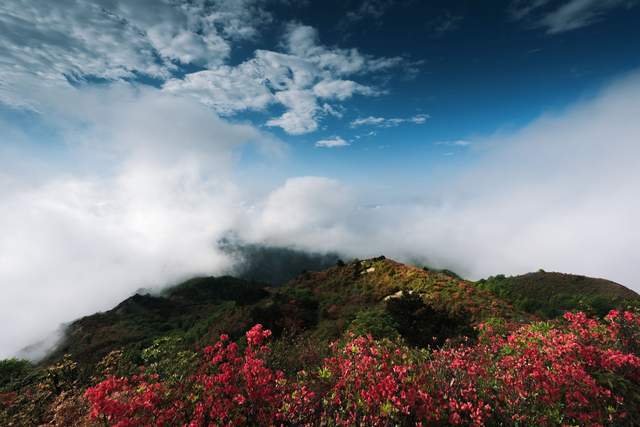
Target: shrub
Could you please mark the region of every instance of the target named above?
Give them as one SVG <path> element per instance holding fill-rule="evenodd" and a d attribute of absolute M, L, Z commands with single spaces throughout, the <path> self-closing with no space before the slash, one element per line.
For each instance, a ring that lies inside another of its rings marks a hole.
<path fill-rule="evenodd" d="M 377 308 L 366 309 L 358 312 L 349 326 L 348 331 L 357 336 L 363 336 L 370 335 L 377 339 L 388 338 L 395 338 L 399 337 L 397 328 L 398 326 L 392 317 L 383 308 L 375 307 Z"/>
<path fill-rule="evenodd" d="M 449 344 L 432 351 L 410 348 L 397 341 L 350 334 L 342 341 L 330 345 L 330 354 L 318 366 L 306 368 L 288 378 L 268 365 L 270 331 L 257 324 L 248 331 L 244 350 L 223 335 L 218 342 L 201 351 L 196 371 L 176 381 L 169 376 L 143 370 L 138 374 L 127 377 L 109 377 L 86 391 L 93 418 L 111 425 L 246 425 L 475 425 L 640 425 L 640 317 L 637 313 L 612 311 L 603 319 L 592 318 L 581 312 L 566 313 L 562 319 L 518 326 L 494 319 L 481 326 L 478 343 Z"/>
<path fill-rule="evenodd" d="M 0 360 L 0 390 L 9 387 L 11 384 L 19 381 L 32 371 L 33 367 L 29 361 L 21 359 L 12 358 L 8 359 Z"/>

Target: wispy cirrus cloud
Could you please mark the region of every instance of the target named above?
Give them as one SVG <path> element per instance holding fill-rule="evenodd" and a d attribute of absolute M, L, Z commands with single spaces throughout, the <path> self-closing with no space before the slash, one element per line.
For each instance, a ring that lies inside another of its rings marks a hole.
<path fill-rule="evenodd" d="M 464 17 L 460 15 L 456 15 L 446 10 L 443 14 L 434 18 L 427 22 L 426 26 L 427 30 L 431 32 L 433 37 L 441 37 L 448 33 L 455 31 L 460 28 L 460 23 L 463 21 Z"/>
<path fill-rule="evenodd" d="M 396 2 L 395 0 L 362 0 L 362 1 L 357 8 L 348 12 L 345 17 L 349 21 L 353 22 L 371 18 L 377 20 L 381 18 Z"/>
<path fill-rule="evenodd" d="M 431 117 L 427 114 L 418 114 L 411 117 L 403 118 L 387 118 L 375 116 L 371 116 L 355 119 L 349 124 L 353 128 L 364 126 L 368 126 L 384 128 L 396 127 L 406 123 L 419 124 L 424 124 Z"/>
<path fill-rule="evenodd" d="M 544 28 L 548 34 L 558 34 L 589 26 L 601 20 L 605 14 L 619 7 L 629 8 L 638 4 L 637 0 L 536 0 L 532 1 L 522 0 L 516 0 L 510 5 L 509 13 L 512 20 L 528 22 L 533 27 Z"/>
<path fill-rule="evenodd" d="M 468 140 L 460 139 L 456 140 L 446 141 L 438 141 L 434 144 L 438 145 L 449 146 L 462 147 L 466 147 L 472 144 L 472 142 Z"/>

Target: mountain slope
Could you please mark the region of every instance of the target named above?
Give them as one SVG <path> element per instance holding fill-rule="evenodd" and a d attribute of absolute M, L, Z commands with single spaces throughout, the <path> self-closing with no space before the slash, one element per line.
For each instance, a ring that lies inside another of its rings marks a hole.
<path fill-rule="evenodd" d="M 490 291 L 513 304 L 521 310 L 548 318 L 553 318 L 568 310 L 583 310 L 601 316 L 605 315 L 608 311 L 614 308 L 624 308 L 628 305 L 637 305 L 640 300 L 640 295 L 629 289 L 617 283 L 604 279 L 562 273 L 538 271 L 534 273 L 508 277 L 501 275 L 489 277 L 478 282 L 479 287 Z"/>
<path fill-rule="evenodd" d="M 179 335 L 186 344 L 205 344 L 222 331 L 238 338 L 251 324 L 260 323 L 284 339 L 295 337 L 301 351 L 305 344 L 300 339 L 326 341 L 339 339 L 346 330 L 372 330 L 381 336 L 401 335 L 411 344 L 422 346 L 441 344 L 445 339 L 463 335 L 474 336 L 473 325 L 490 317 L 524 320 L 527 316 L 493 294 L 468 282 L 443 273 L 428 271 L 380 257 L 368 260 L 342 263 L 321 272 L 304 272 L 288 283 L 276 288 L 261 283 L 226 277 L 193 279 L 165 291 L 159 295 L 134 295 L 111 310 L 82 318 L 70 324 L 60 345 L 46 361 L 58 360 L 67 352 L 81 363 L 95 363 L 111 350 L 123 348 L 136 352 L 149 345 L 156 338 L 167 335 Z"/>
<path fill-rule="evenodd" d="M 152 343 L 153 339 L 169 334 L 182 335 L 187 342 L 194 342 L 206 336 L 212 324 L 224 326 L 226 322 L 235 323 L 235 316 L 246 315 L 245 307 L 269 296 L 264 284 L 226 276 L 218 278 L 209 277 L 191 279 L 156 296 L 135 294 L 108 311 L 86 316 L 71 323 L 66 329 L 64 338 L 54 351 L 44 362 L 49 362 L 61 359 L 64 354 L 70 354 L 79 362 L 88 364 L 94 363 L 114 349 L 125 348 L 135 351 L 146 347 Z"/>
<path fill-rule="evenodd" d="M 417 423 L 440 425 L 529 425 L 640 425 L 640 311 L 628 311 L 597 319 L 578 311 L 547 322 L 512 306 L 505 298 L 521 305 L 524 298 L 557 310 L 560 302 L 583 303 L 604 297 L 606 303 L 630 301 L 636 294 L 617 284 L 605 280 L 542 272 L 509 278 L 499 276 L 473 284 L 451 273 L 421 269 L 380 257 L 336 265 L 320 272 L 304 272 L 279 288 L 232 277 L 204 277 L 192 279 L 156 295 L 132 295 L 112 309 L 77 320 L 67 327 L 65 339 L 48 359 L 36 365 L 21 360 L 0 360 L 0 425 L 34 425 L 208 425 L 210 419 L 224 419 L 239 425 L 325 425 L 337 422 L 336 414 L 349 414 L 343 424 L 411 425 Z"/>

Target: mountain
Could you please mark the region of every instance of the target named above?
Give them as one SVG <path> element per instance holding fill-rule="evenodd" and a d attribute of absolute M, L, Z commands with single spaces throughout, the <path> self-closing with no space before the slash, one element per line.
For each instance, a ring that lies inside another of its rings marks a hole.
<path fill-rule="evenodd" d="M 443 272 L 429 271 L 381 257 L 345 263 L 340 262 L 324 271 L 303 272 L 289 282 L 277 287 L 260 282 L 228 277 L 207 277 L 195 278 L 168 289 L 158 295 L 136 294 L 110 310 L 76 320 L 67 327 L 64 338 L 46 362 L 58 360 L 65 354 L 69 354 L 77 361 L 87 364 L 95 363 L 112 350 L 124 347 L 134 352 L 146 347 L 159 337 L 172 334 L 181 336 L 187 344 L 203 344 L 224 332 L 238 338 L 253 324 L 260 323 L 272 330 L 277 337 L 284 335 L 327 341 L 337 339 L 349 328 L 373 329 L 380 335 L 401 335 L 411 343 L 420 346 L 442 342 L 447 338 L 473 335 L 473 325 L 492 317 L 520 320 L 528 319 L 528 315 L 472 283 Z"/>
<path fill-rule="evenodd" d="M 304 271 L 286 283 L 279 286 L 254 280 L 239 279 L 230 276 L 194 278 L 157 294 L 135 294 L 112 309 L 76 320 L 67 327 L 63 340 L 45 360 L 46 364 L 60 359 L 66 353 L 81 363 L 89 365 L 98 361 L 113 349 L 124 348 L 134 353 L 150 345 L 155 339 L 167 335 L 180 336 L 186 345 L 203 345 L 223 332 L 239 338 L 252 324 L 260 323 L 272 330 L 276 338 L 293 339 L 302 347 L 306 339 L 325 342 L 337 339 L 346 331 L 372 332 L 377 337 L 402 336 L 409 344 L 417 346 L 440 345 L 448 338 L 473 337 L 475 325 L 492 318 L 520 321 L 556 317 L 568 310 L 582 310 L 601 316 L 614 308 L 622 308 L 640 302 L 640 295 L 621 285 L 607 280 L 569 274 L 538 272 L 509 277 L 499 275 L 475 282 L 467 281 L 448 271 L 439 271 L 407 265 L 382 257 L 345 263 L 338 261 L 332 267 L 319 271 Z M 254 273 L 264 268 L 257 262 L 250 270 Z M 280 263 L 276 271 L 286 270 Z M 275 255 L 269 252 L 267 259 Z"/>
<path fill-rule="evenodd" d="M 502 275 L 493 276 L 479 281 L 478 286 L 494 293 L 501 298 L 511 303 L 520 310 L 546 318 L 554 318 L 566 311 L 575 310 L 582 310 L 602 317 L 613 308 L 623 309 L 629 306 L 637 306 L 640 299 L 640 295 L 620 284 L 604 279 L 554 272 L 541 271 L 521 275 L 506 277 Z"/>
<path fill-rule="evenodd" d="M 39 425 L 84 426 L 113 425 L 210 425 L 213 419 L 221 425 L 625 425 L 640 425 L 640 310 L 598 316 L 612 308 L 637 305 L 637 293 L 608 280 L 542 271 L 514 277 L 496 276 L 476 282 L 465 280 L 452 272 L 410 266 L 382 257 L 336 263 L 318 271 L 303 271 L 291 279 L 293 271 L 304 265 L 326 265 L 330 257 L 296 257 L 291 265 L 282 260 L 271 269 L 268 262 L 277 252 L 250 248 L 261 255 L 259 262 L 245 266 L 245 277 L 197 277 L 155 294 L 137 293 L 111 309 L 72 321 L 54 352 L 37 364 L 14 359 L 0 361 L 0 426 Z M 589 310 L 594 318 L 580 312 L 562 313 L 564 309 Z M 271 283 L 257 280 L 262 270 Z"/>
<path fill-rule="evenodd" d="M 95 363 L 112 350 L 122 348 L 135 352 L 147 347 L 156 338 L 169 334 L 178 334 L 184 337 L 187 342 L 192 343 L 206 338 L 209 331 L 213 326 L 226 327 L 228 322 L 238 317 L 247 315 L 246 307 L 269 296 L 266 284 L 225 276 L 195 278 L 168 289 L 158 295 L 144 294 L 136 294 L 128 298 L 110 310 L 81 318 L 68 325 L 61 341 L 52 353 L 45 359 L 45 364 L 61 359 L 64 354 L 70 354 L 79 362 L 85 364 Z M 246 325 L 246 321 L 239 321 L 235 328 L 241 328 Z"/>
<path fill-rule="evenodd" d="M 258 281 L 272 285 L 279 285 L 287 282 L 295 277 L 303 271 L 314 271 L 326 269 L 336 264 L 340 258 L 337 253 L 319 253 L 306 251 L 285 247 L 260 244 L 252 244 L 244 242 L 233 236 L 229 236 L 220 240 L 217 245 L 219 250 L 233 258 L 235 262 L 233 270 L 229 272 L 232 276 L 248 280 Z"/>

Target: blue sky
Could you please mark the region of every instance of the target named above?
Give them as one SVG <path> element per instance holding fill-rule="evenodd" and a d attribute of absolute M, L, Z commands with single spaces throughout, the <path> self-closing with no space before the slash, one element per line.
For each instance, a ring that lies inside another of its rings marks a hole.
<path fill-rule="evenodd" d="M 245 242 L 342 253 L 345 257 L 390 256 L 404 261 L 451 269 L 472 280 L 498 273 L 517 274 L 541 268 L 609 278 L 640 290 L 638 273 L 640 157 L 640 2 L 633 0 L 430 1 L 406 0 L 297 1 L 287 0 L 60 0 L 56 1 L 6 0 L 0 3 L 0 236 L 0 287 L 0 324 L 13 326 L 0 332 L 0 358 L 48 334 L 57 324 L 109 307 L 141 287 L 156 288 L 194 275 L 232 273 L 237 262 L 215 245 L 222 238 L 232 236 Z"/>
<path fill-rule="evenodd" d="M 305 39 L 326 52 L 336 53 L 345 64 L 355 62 L 346 49 L 357 49 L 357 58 L 368 57 L 370 61 L 389 59 L 397 62 L 371 72 L 367 63 L 341 74 L 333 68 L 320 70 L 313 80 L 347 80 L 367 87 L 369 94 L 353 90 L 342 98 L 317 98 L 312 127 L 295 130 L 266 125 L 270 120 L 291 109 L 274 99 L 246 106 L 243 99 L 231 107 L 222 102 L 212 109 L 232 122 L 248 121 L 288 143 L 291 155 L 284 167 L 292 174 L 330 175 L 350 179 L 369 174 L 371 168 L 388 170 L 390 180 L 401 170 L 425 172 L 441 164 L 458 164 L 473 160 L 471 145 L 450 145 L 445 142 L 475 140 L 500 130 L 520 128 L 544 113 L 560 110 L 598 91 L 611 80 L 639 67 L 640 30 L 636 25 L 640 12 L 635 1 L 542 1 L 536 2 L 498 1 L 485 4 L 474 2 L 377 1 L 284 2 L 278 1 L 215 2 L 189 13 L 225 15 L 212 31 L 193 25 L 192 33 L 216 32 L 218 48 L 200 52 L 192 39 L 164 58 L 157 59 L 170 42 L 142 40 L 128 47 L 131 64 L 124 63 L 121 58 L 104 58 L 99 71 L 83 66 L 80 55 L 54 70 L 60 75 L 72 76 L 75 86 L 107 85 L 122 78 L 135 84 L 167 88 L 167 81 L 180 82 L 197 72 L 225 68 L 221 74 L 253 58 L 256 50 L 291 53 L 286 40 L 296 28 L 309 30 Z M 16 34 L 6 61 L 8 67 L 20 48 L 37 48 L 43 38 L 62 51 L 92 47 L 58 36 L 59 27 L 48 29 L 44 18 L 39 37 L 19 33 L 27 30 L 16 24 L 28 3 L 10 2 L 5 6 L 4 35 Z M 2 108 L 2 115 L 7 121 L 23 123 L 22 129 L 34 133 L 33 140 L 45 142 L 48 135 L 38 135 L 37 116 L 14 107 Z M 422 125 L 407 121 L 399 124 L 351 126 L 354 120 L 370 117 L 407 120 L 421 114 L 428 119 Z M 129 14 L 143 13 L 144 3 L 139 10 L 130 10 L 115 3 L 97 4 L 135 25 Z M 153 51 L 145 61 L 164 62 L 163 77 L 146 62 L 137 67 L 136 49 Z M 216 99 L 220 93 L 204 87 L 210 82 L 205 79 L 197 83 L 200 98 Z M 347 146 L 319 149 L 314 143 L 339 137 Z M 72 23 L 82 29 L 90 25 L 91 8 Z M 168 10 L 163 17 L 172 25 L 180 25 L 179 12 Z M 319 110 L 325 105 L 334 110 L 336 115 Z M 251 167 L 252 153 L 245 153 L 246 164 Z M 52 67 L 53 55 L 40 65 Z M 138 23 L 143 30 L 154 23 Z M 244 19 L 240 29 L 234 19 Z"/>
<path fill-rule="evenodd" d="M 331 173 L 346 176 L 354 169 L 349 166 L 355 161 L 369 166 L 357 169 L 364 172 L 378 166 L 380 161 L 398 159 L 388 168 L 397 175 L 399 162 L 413 170 L 428 168 L 443 163 L 469 162 L 469 146 L 449 146 L 437 142 L 477 139 L 500 130 L 522 127 L 544 113 L 560 110 L 583 98 L 591 96 L 613 79 L 640 66 L 640 56 L 631 54 L 639 49 L 638 9 L 622 2 L 598 12 L 598 18 L 577 28 L 550 34 L 548 28 L 535 26 L 536 19 L 557 11 L 563 2 L 549 2 L 545 10 L 517 21 L 513 16 L 514 2 L 492 2 L 488 5 L 474 2 L 372 2 L 378 5 L 380 16 L 363 15 L 355 21 L 344 18 L 345 13 L 358 13 L 363 4 L 339 2 L 316 4 L 296 8 L 287 18 L 318 28 L 322 43 L 357 48 L 368 54 L 390 57 L 401 54 L 419 70 L 413 77 L 405 76 L 402 65 L 388 74 L 367 76 L 357 81 L 374 85 L 388 79 L 382 85 L 387 94 L 373 97 L 357 96 L 342 104 L 346 109 L 342 119 L 326 117 L 317 133 L 288 139 L 286 133 L 278 133 L 282 139 L 303 142 L 292 147 L 304 162 L 304 166 L 323 174 Z M 348 123 L 361 117 L 410 117 L 416 114 L 428 114 L 430 119 L 423 125 L 404 125 L 392 128 L 361 127 L 354 129 Z M 313 139 L 339 136 L 350 142 L 352 146 L 331 150 L 313 150 Z M 376 135 L 355 139 L 374 130 Z M 568 15 L 566 25 L 570 26 L 572 17 Z M 591 7 L 598 8 L 595 1 Z"/>
<path fill-rule="evenodd" d="M 440 6 L 431 6 L 422 1 L 407 5 L 393 5 L 374 25 L 358 22 L 345 41 L 376 55 L 389 55 L 406 52 L 412 59 L 424 61 L 414 79 L 406 80 L 396 74 L 388 83 L 389 95 L 372 98 L 358 97 L 351 102 L 348 114 L 352 119 L 363 116 L 405 117 L 419 112 L 429 114 L 430 118 L 424 126 L 401 126 L 397 128 L 380 130 L 376 136 L 359 142 L 339 153 L 334 152 L 321 154 L 328 157 L 326 166 L 330 171 L 337 156 L 377 161 L 397 157 L 411 168 L 430 167 L 435 163 L 469 161 L 443 155 L 451 152 L 456 157 L 464 157 L 469 147 L 437 145 L 440 141 L 471 140 L 492 134 L 498 130 L 522 127 L 543 113 L 564 108 L 582 98 L 590 96 L 613 78 L 640 66 L 640 57 L 630 53 L 639 50 L 638 10 L 621 7 L 610 11 L 600 22 L 557 34 L 548 34 L 545 28 L 531 28 L 527 22 L 509 20 L 509 2 L 491 2 L 491 6 L 474 2 L 456 7 L 447 2 Z M 350 140 L 359 134 L 345 125 L 348 120 L 336 121 L 320 133 L 325 136 L 340 135 Z M 426 17 L 451 19 L 455 22 L 445 34 L 436 34 L 430 28 Z M 335 13 L 321 20 L 313 20 L 309 24 L 324 28 L 339 19 Z M 326 38 L 329 43 L 339 43 L 341 36 L 330 30 Z M 315 156 L 319 155 L 305 150 L 304 155 Z"/>

